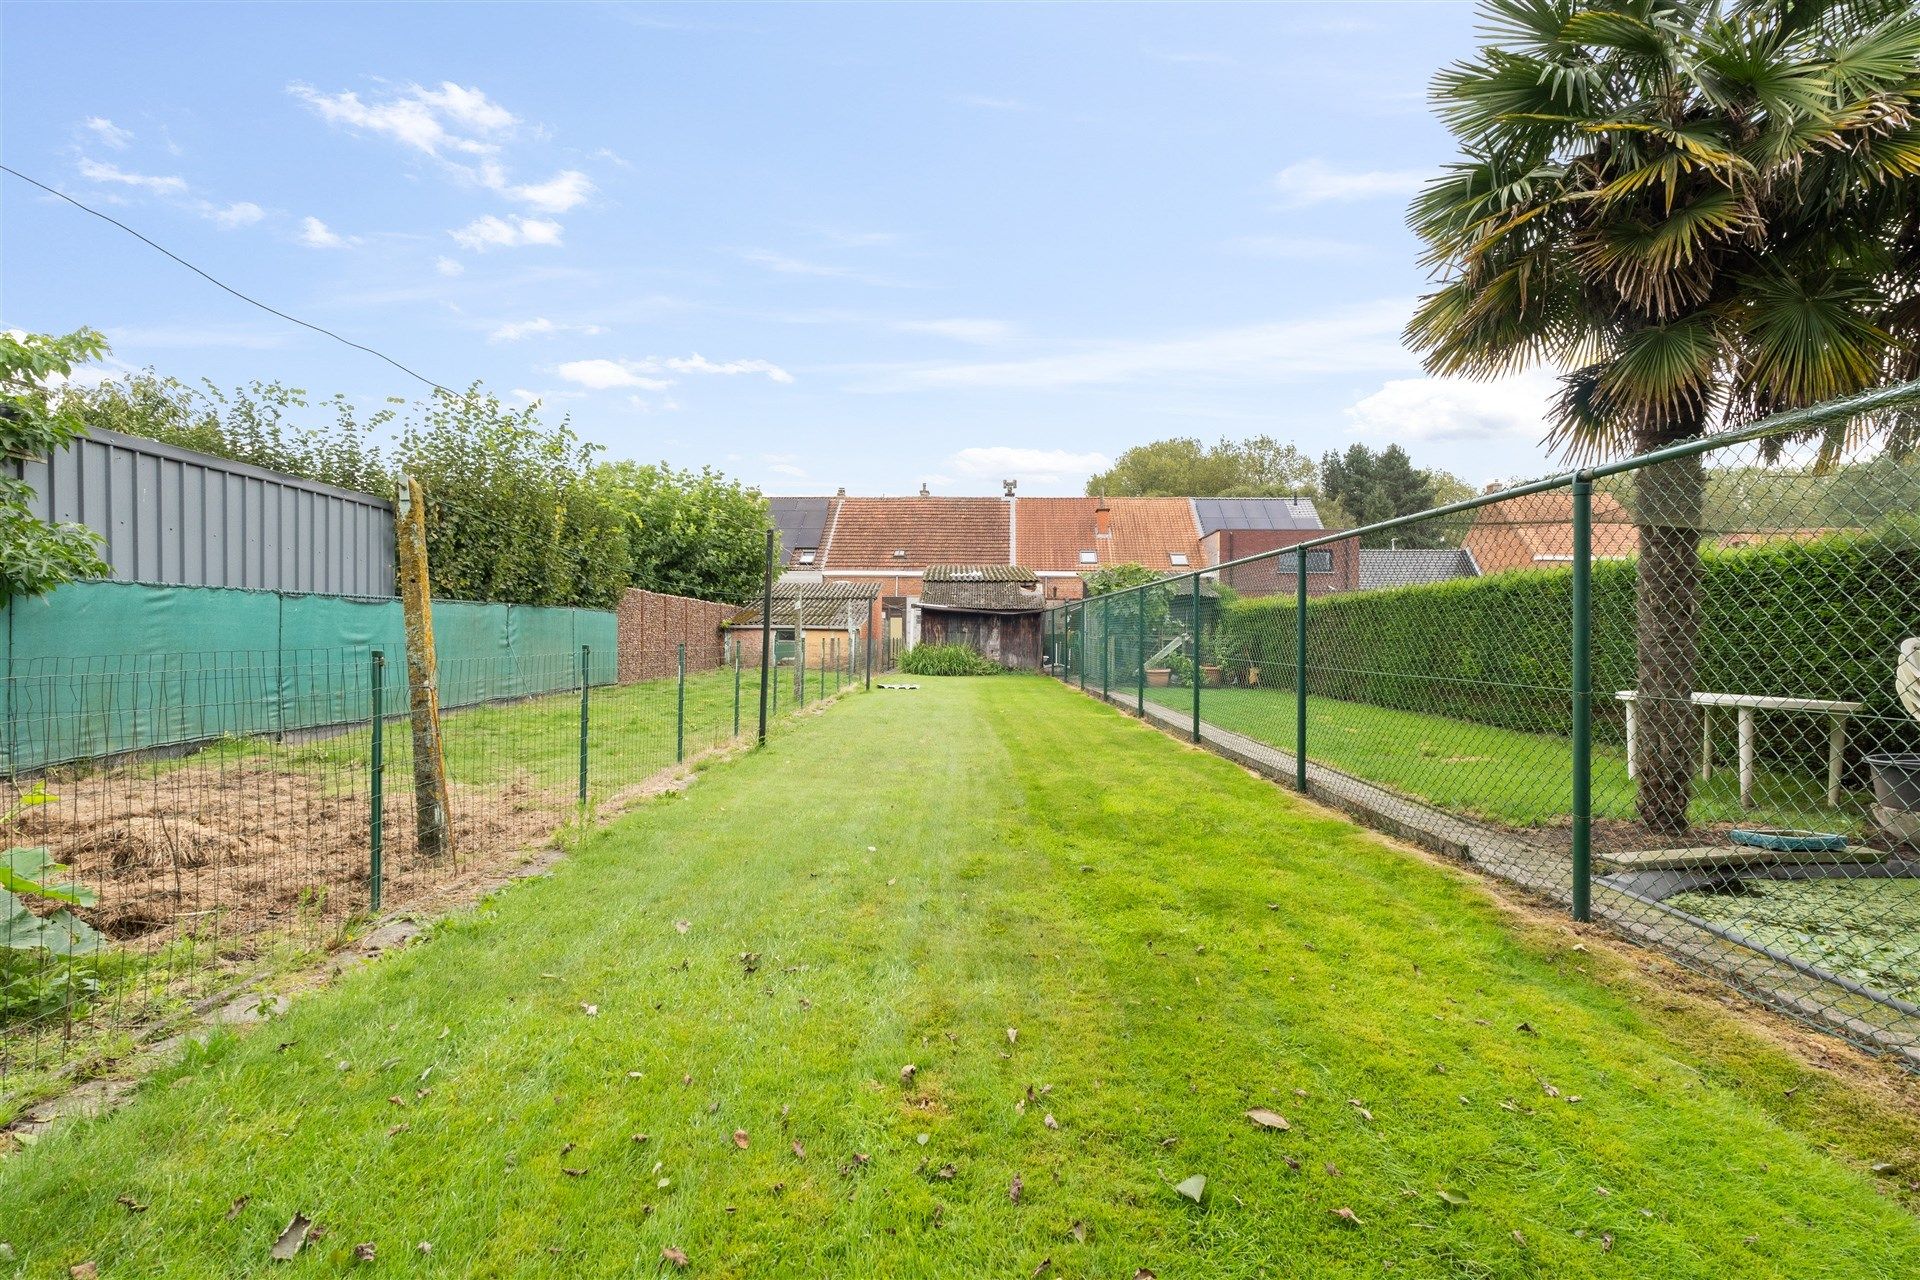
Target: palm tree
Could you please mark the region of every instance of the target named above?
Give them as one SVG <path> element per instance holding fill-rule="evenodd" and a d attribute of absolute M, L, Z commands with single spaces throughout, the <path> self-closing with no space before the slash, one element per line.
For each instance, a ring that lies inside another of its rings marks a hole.
<path fill-rule="evenodd" d="M 1408 216 L 1441 283 L 1420 305 L 1405 334 L 1433 373 L 1496 376 L 1541 363 L 1562 370 L 1563 388 L 1552 407 L 1548 441 L 1574 458 L 1650 450 L 1920 373 L 1920 11 L 1911 0 L 1481 0 L 1486 47 L 1436 75 L 1431 95 L 1463 154 L 1417 197 Z M 1641 703 L 1638 805 L 1642 823 L 1661 832 L 1685 831 L 1690 788 L 1703 471 L 1693 458 L 1638 471 L 1632 508 L 1638 529 L 1637 678 Z M 1854 421 L 1823 441 L 1828 456 L 1884 424 Z"/>

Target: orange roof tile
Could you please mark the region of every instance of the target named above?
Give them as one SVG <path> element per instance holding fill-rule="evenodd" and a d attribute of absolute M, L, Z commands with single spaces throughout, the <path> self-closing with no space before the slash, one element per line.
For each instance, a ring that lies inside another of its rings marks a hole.
<path fill-rule="evenodd" d="M 1200 565 L 1198 530 L 1188 498 L 1108 498 L 1110 535 L 1103 538 L 1096 535 L 1097 512 L 1102 500 L 1094 497 L 1048 498 L 1019 498 L 1016 513 L 1017 563 L 1037 571 L 1089 571 L 1100 566 L 1134 562 L 1163 573 L 1179 568 L 1171 560 L 1172 553 L 1187 555 L 1189 567 Z M 1083 564 L 1079 556 L 1088 550 L 1097 553 L 1098 564 Z"/>
<path fill-rule="evenodd" d="M 829 531 L 819 567 L 835 571 L 924 569 L 932 564 L 1009 562 L 1010 524 L 1007 501 L 999 498 L 841 498 L 828 527 Z"/>

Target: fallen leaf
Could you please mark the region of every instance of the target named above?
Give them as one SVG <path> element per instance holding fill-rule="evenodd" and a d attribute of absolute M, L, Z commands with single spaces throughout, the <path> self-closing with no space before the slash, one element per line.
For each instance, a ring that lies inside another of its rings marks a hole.
<path fill-rule="evenodd" d="M 649 1139 L 649 1135 L 642 1133 L 637 1133 L 632 1136 L 632 1141 L 639 1144 L 645 1144 Z"/>
<path fill-rule="evenodd" d="M 1078 1243 L 1084 1243 L 1087 1237 L 1088 1231 L 1086 1223 L 1080 1220 L 1074 1220 L 1069 1229 L 1069 1235 Z"/>
<path fill-rule="evenodd" d="M 1520 1230 L 1516 1229 L 1510 1233 L 1515 1242 L 1521 1246 L 1526 1247 L 1528 1243 L 1527 1238 Z"/>
<path fill-rule="evenodd" d="M 930 1144 L 930 1133 L 922 1132 L 916 1135 L 916 1143 L 923 1146 Z"/>
<path fill-rule="evenodd" d="M 1357 1099 L 1349 1099 L 1348 1104 L 1357 1110 L 1364 1120 L 1372 1121 L 1374 1118 L 1370 1110 L 1366 1107 Z"/>
<path fill-rule="evenodd" d="M 732 1140 L 736 1148 L 743 1150 L 748 1149 L 750 1141 L 748 1133 L 743 1129 L 736 1129 L 733 1134 Z"/>
<path fill-rule="evenodd" d="M 1051 1258 L 1049 1257 L 1043 1259 L 1030 1275 L 1036 1277 L 1041 1275 L 1050 1269 L 1052 1265 Z"/>
<path fill-rule="evenodd" d="M 803 1144 L 796 1140 L 791 1145 L 791 1149 L 793 1154 L 796 1158 L 804 1160 L 806 1157 L 806 1150 Z"/>
<path fill-rule="evenodd" d="M 1455 1192 L 1443 1187 L 1438 1189 L 1437 1193 L 1439 1198 L 1448 1205 L 1458 1207 L 1470 1204 L 1469 1198 L 1461 1193 Z"/>
<path fill-rule="evenodd" d="M 1339 1177 L 1343 1176 L 1337 1166 L 1330 1162 L 1324 1163 L 1324 1170 L 1328 1176 L 1335 1177 Z"/>
<path fill-rule="evenodd" d="M 1349 1207 L 1342 1206 L 1329 1211 L 1335 1216 L 1356 1226 L 1364 1225 L 1361 1221 Z"/>
<path fill-rule="evenodd" d="M 374 1262 L 376 1257 L 376 1245 L 372 1242 L 363 1242 L 355 1245 L 352 1252 L 356 1261 L 363 1262 Z"/>
<path fill-rule="evenodd" d="M 682 919 L 674 921 L 674 927 L 678 933 L 683 934 L 687 933 L 691 926 L 690 921 Z M 683 1261 L 680 1265 L 685 1265 Z"/>
<path fill-rule="evenodd" d="M 1543 1091 L 1547 1097 L 1561 1097 L 1560 1091 L 1553 1084 L 1543 1082 Z"/>
<path fill-rule="evenodd" d="M 685 1269 L 690 1263 L 684 1251 L 677 1247 L 663 1247 L 661 1256 L 665 1261 L 669 1262 L 677 1269 Z"/>
<path fill-rule="evenodd" d="M 900 1078 L 903 1083 L 911 1083 L 917 1072 L 917 1066 L 910 1063 L 903 1066 L 900 1070 Z"/>
<path fill-rule="evenodd" d="M 1006 1035 L 1010 1044 L 1017 1042 L 1018 1033 L 1017 1028 L 1011 1027 L 1006 1028 Z"/>
<path fill-rule="evenodd" d="M 116 1203 L 124 1207 L 130 1212 L 135 1214 L 144 1213 L 149 1205 L 137 1201 L 130 1195 L 122 1194 L 116 1198 Z"/>
<path fill-rule="evenodd" d="M 297 1211 L 271 1247 L 269 1257 L 275 1261 L 290 1261 L 296 1256 L 306 1241 L 313 1225 L 312 1220 Z"/>
<path fill-rule="evenodd" d="M 1894 1172 L 1896 1166 L 1889 1162 L 1878 1162 L 1870 1165 L 1870 1171 L 1878 1175 L 1886 1175 Z"/>
<path fill-rule="evenodd" d="M 1156 1273 L 1146 1268 L 1138 1268 L 1131 1280 L 1157 1280 Z"/>
<path fill-rule="evenodd" d="M 400 1106 L 405 1106 L 405 1099 L 400 1095 L 390 1095 L 387 1100 L 391 1105 Z"/>
<path fill-rule="evenodd" d="M 1297 1171 L 1301 1168 L 1301 1164 L 1297 1159 L 1283 1154 L 1281 1158 L 1286 1163 L 1290 1170 Z"/>
<path fill-rule="evenodd" d="M 950 1180 L 954 1179 L 957 1173 L 957 1169 L 953 1164 L 949 1163 L 941 1166 L 935 1173 L 935 1177 L 944 1180 Z"/>
<path fill-rule="evenodd" d="M 577 1168 L 563 1167 L 561 1171 L 566 1175 L 570 1177 L 577 1178 L 585 1176 L 588 1171 L 585 1167 Z"/>
<path fill-rule="evenodd" d="M 96 1280 L 98 1273 L 96 1264 L 92 1260 L 73 1265 L 69 1269 L 70 1280 Z"/>
<path fill-rule="evenodd" d="M 1522 1033 L 1530 1035 L 1538 1035 L 1538 1032 L 1527 1022 L 1523 1022 L 1517 1025 L 1516 1030 Z"/>
<path fill-rule="evenodd" d="M 1246 1117 L 1258 1127 L 1283 1131 L 1290 1130 L 1290 1124 L 1285 1117 L 1274 1111 L 1263 1108 L 1256 1108 L 1245 1112 Z"/>
<path fill-rule="evenodd" d="M 432 1250 L 432 1242 L 422 1241 L 415 1246 L 416 1251 L 424 1255 L 430 1254 Z"/>
<path fill-rule="evenodd" d="M 590 1017 L 597 1016 L 599 1011 L 597 1005 L 592 1003 L 582 1002 L 580 1007 L 585 1015 Z"/>
<path fill-rule="evenodd" d="M 403 1122 L 390 1126 L 386 1134 L 390 1138 L 406 1132 L 410 1129 L 410 1124 Z"/>
<path fill-rule="evenodd" d="M 1019 1204 L 1023 1188 L 1023 1179 L 1017 1174 L 1012 1177 L 1009 1192 L 1010 1203 Z"/>
<path fill-rule="evenodd" d="M 1601 1236 L 1601 1253 L 1610 1253 L 1613 1246 L 1614 1238 L 1611 1232 L 1603 1232 Z"/>
<path fill-rule="evenodd" d="M 1058 1130 L 1059 1124 L 1054 1116 L 1049 1112 L 1044 1115 L 1043 1121 L 1044 1127 L 1050 1130 Z"/>
<path fill-rule="evenodd" d="M 1197 1204 L 1201 1202 L 1205 1192 L 1207 1181 L 1204 1175 L 1195 1174 L 1178 1183 L 1174 1188 L 1177 1193 Z"/>
<path fill-rule="evenodd" d="M 242 1195 L 235 1198 L 231 1204 L 225 1216 L 230 1221 L 237 1217 L 250 1201 L 250 1195 Z"/>

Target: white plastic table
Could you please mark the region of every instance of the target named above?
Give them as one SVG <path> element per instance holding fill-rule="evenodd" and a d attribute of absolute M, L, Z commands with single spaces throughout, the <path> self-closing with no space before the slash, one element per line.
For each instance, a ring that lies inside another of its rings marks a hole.
<path fill-rule="evenodd" d="M 1702 708 L 1702 740 L 1700 776 L 1704 781 L 1712 776 L 1711 719 L 1713 708 L 1731 707 L 1737 710 L 1740 804 L 1751 808 L 1757 740 L 1756 711 L 1785 711 L 1826 715 L 1829 719 L 1827 806 L 1836 807 L 1840 801 L 1848 718 L 1864 710 L 1863 702 L 1757 695 L 1698 692 L 1691 694 L 1690 702 Z M 1628 690 L 1615 693 L 1615 699 L 1625 704 L 1629 779 L 1637 775 L 1637 691 Z"/>

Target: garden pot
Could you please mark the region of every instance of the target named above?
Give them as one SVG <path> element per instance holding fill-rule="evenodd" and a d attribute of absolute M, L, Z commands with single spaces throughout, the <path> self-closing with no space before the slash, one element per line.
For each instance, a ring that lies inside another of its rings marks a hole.
<path fill-rule="evenodd" d="M 1172 669 L 1165 667 L 1148 667 L 1145 671 L 1147 686 L 1152 687 L 1166 687 L 1171 685 Z"/>
<path fill-rule="evenodd" d="M 1200 670 L 1203 683 L 1209 686 L 1218 686 L 1222 684 L 1222 678 L 1223 668 L 1219 665 L 1201 665 Z"/>
<path fill-rule="evenodd" d="M 1887 753 L 1865 756 L 1865 762 L 1870 769 L 1875 801 L 1887 810 L 1920 813 L 1920 753 Z"/>

